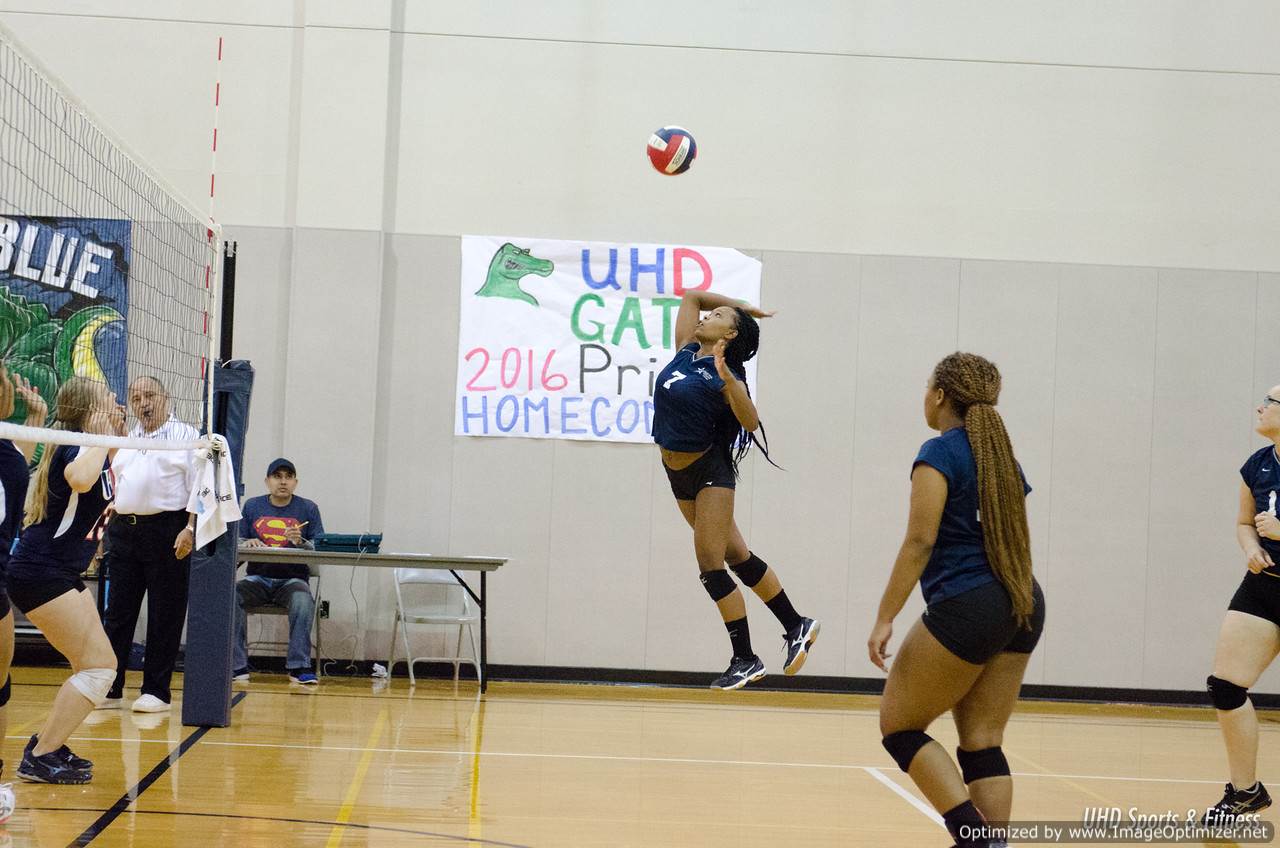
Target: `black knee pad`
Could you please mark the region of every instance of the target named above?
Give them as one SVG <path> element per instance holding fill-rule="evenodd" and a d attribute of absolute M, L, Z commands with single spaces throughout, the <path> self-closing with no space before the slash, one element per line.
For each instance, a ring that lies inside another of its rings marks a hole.
<path fill-rule="evenodd" d="M 4 683 L 2 687 L 0 687 L 0 706 L 6 705 L 9 701 L 11 697 L 11 677 L 7 675 Z"/>
<path fill-rule="evenodd" d="M 883 737 L 882 743 L 904 773 L 908 772 L 910 764 L 920 749 L 934 740 L 927 734 L 921 731 L 910 730 L 896 732 Z"/>
<path fill-rule="evenodd" d="M 733 579 L 725 569 L 718 569 L 714 571 L 700 573 L 700 579 L 705 589 L 713 601 L 717 602 L 730 594 L 737 588 Z"/>
<path fill-rule="evenodd" d="M 746 587 L 753 587 L 762 580 L 768 569 L 768 565 L 751 552 L 747 560 L 729 567 Z"/>
<path fill-rule="evenodd" d="M 1010 767 L 1001 747 L 996 746 L 976 751 L 968 751 L 957 747 L 957 760 L 962 772 L 964 782 L 968 784 L 981 779 L 993 777 L 1010 776 Z"/>
<path fill-rule="evenodd" d="M 1238 709 L 1248 701 L 1247 689 L 1225 680 L 1210 675 L 1207 679 L 1207 688 L 1214 706 L 1217 710 L 1228 711 Z"/>

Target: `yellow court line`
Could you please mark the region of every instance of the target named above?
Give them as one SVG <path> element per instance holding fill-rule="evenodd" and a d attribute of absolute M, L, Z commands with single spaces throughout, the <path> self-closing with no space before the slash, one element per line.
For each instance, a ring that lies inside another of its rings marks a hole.
<path fill-rule="evenodd" d="M 1055 777 L 1080 792 L 1101 801 L 1104 806 L 1115 806 L 1111 800 L 1071 779 L 1071 778 L 1059 775 Z M 1026 756 L 1012 751 L 1005 751 L 1006 755 L 1011 758 L 1027 764 L 1045 776 L 1049 776 L 1050 772 L 1046 767 Z"/>
<path fill-rule="evenodd" d="M 473 754 L 468 831 L 469 841 L 483 840 L 483 827 L 481 819 L 478 813 L 478 806 L 481 751 L 483 743 L 483 738 L 485 711 L 486 702 L 482 699 L 479 703 L 477 713 L 474 717 L 474 731 Z"/>
<path fill-rule="evenodd" d="M 336 819 L 336 823 L 326 843 L 326 848 L 337 848 L 348 829 L 343 826 L 349 821 L 372 758 L 388 726 L 388 709 L 384 706 L 381 710 L 369 737 L 341 808 Z"/>

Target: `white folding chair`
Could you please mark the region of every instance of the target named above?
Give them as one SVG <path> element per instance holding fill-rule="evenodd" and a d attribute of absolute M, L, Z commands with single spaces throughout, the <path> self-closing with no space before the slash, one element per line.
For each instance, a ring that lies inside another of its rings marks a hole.
<path fill-rule="evenodd" d="M 454 681 L 458 680 L 460 664 L 467 663 L 476 668 L 477 681 L 481 680 L 477 634 L 479 613 L 473 604 L 467 591 L 449 571 L 438 569 L 418 569 L 396 568 L 394 572 L 396 599 L 396 612 L 392 630 L 390 656 L 387 666 L 391 670 L 397 657 L 396 638 L 398 627 L 407 663 L 411 686 L 416 685 L 413 664 L 424 661 L 443 661 L 454 665 Z M 410 647 L 408 629 L 409 624 L 448 626 L 456 625 L 458 630 L 456 651 L 453 656 L 414 656 Z M 462 656 L 462 637 L 464 628 L 468 632 L 473 656 L 467 658 Z"/>

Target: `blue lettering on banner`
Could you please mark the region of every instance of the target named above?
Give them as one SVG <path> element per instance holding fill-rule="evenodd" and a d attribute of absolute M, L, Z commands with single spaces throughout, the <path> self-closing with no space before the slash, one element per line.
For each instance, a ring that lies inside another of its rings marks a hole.
<path fill-rule="evenodd" d="M 607 424 L 602 430 L 598 423 L 598 408 L 602 403 L 607 409 L 609 406 L 609 400 L 605 397 L 597 397 L 592 401 L 590 414 L 591 420 L 592 432 L 597 437 L 602 438 L 608 436 L 612 429 Z"/>
<path fill-rule="evenodd" d="M 609 397 L 563 396 L 559 397 L 559 419 L 558 430 L 551 422 L 551 398 L 543 397 L 536 400 L 514 394 L 498 396 L 483 395 L 461 394 L 460 399 L 463 430 L 465 435 L 489 435 L 492 427 L 497 433 L 542 436 L 576 436 L 589 435 L 603 439 L 617 432 L 628 436 L 642 427 L 645 435 L 652 434 L 653 400 L 628 399 L 619 404 Z"/>
<path fill-rule="evenodd" d="M 638 292 L 638 278 L 641 273 L 654 273 L 656 280 L 656 292 L 660 294 L 665 293 L 664 285 L 665 249 L 660 247 L 656 249 L 656 261 L 652 264 L 640 264 L 637 249 L 633 246 L 630 250 L 631 269 L 630 274 L 630 292 Z"/>
<path fill-rule="evenodd" d="M 484 395 L 480 395 L 481 407 L 478 412 L 470 412 L 468 401 L 473 397 L 465 394 L 461 396 L 463 425 L 464 433 L 469 434 L 471 433 L 470 423 L 472 419 L 478 419 L 482 422 L 483 426 L 482 434 L 487 435 L 489 431 L 488 426 L 488 397 Z"/>
<path fill-rule="evenodd" d="M 530 422 L 530 416 L 532 412 L 542 411 L 542 433 L 548 435 L 551 433 L 548 397 L 543 397 L 540 401 L 535 403 L 526 397 L 524 400 L 524 433 L 531 433 Z"/>
<path fill-rule="evenodd" d="M 605 279 L 598 281 L 594 279 L 590 267 L 590 248 L 584 248 L 581 252 L 581 265 L 583 281 L 591 288 L 598 290 L 609 288 L 617 290 L 621 288 L 617 281 L 617 249 L 612 247 L 609 251 L 609 269 Z M 633 271 L 633 285 L 634 283 L 634 269 Z"/>
<path fill-rule="evenodd" d="M 495 412 L 495 422 L 499 430 L 503 432 L 509 432 L 515 428 L 520 416 L 520 407 L 519 400 L 513 395 L 505 395 L 498 402 Z M 510 411 L 510 422 L 504 426 L 503 419 L 503 409 L 509 403 Z M 527 424 L 525 429 L 527 433 Z"/>
<path fill-rule="evenodd" d="M 625 434 L 629 434 L 633 432 L 638 424 L 639 420 L 639 402 L 633 399 L 624 402 L 618 410 L 617 419 L 617 424 L 619 431 Z M 631 419 L 629 423 L 624 424 L 624 416 L 627 412 L 631 415 Z"/>
<path fill-rule="evenodd" d="M 576 429 L 570 429 L 569 424 L 570 420 L 576 420 L 579 414 L 576 410 L 571 413 L 569 410 L 570 403 L 577 404 L 581 403 L 585 399 L 581 397 L 561 397 L 561 432 L 564 434 L 585 434 L 588 432 L 586 428 Z"/>

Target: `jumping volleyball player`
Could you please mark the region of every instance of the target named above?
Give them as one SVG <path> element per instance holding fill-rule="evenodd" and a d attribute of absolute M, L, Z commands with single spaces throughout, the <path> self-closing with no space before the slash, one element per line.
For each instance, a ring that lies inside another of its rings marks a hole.
<path fill-rule="evenodd" d="M 1247 558 L 1248 570 L 1230 603 L 1219 634 L 1212 675 L 1206 680 L 1227 751 L 1230 779 L 1222 799 L 1207 812 L 1206 819 L 1228 820 L 1236 816 L 1261 811 L 1271 805 L 1271 798 L 1256 773 L 1259 736 L 1258 719 L 1246 692 L 1280 652 L 1280 570 L 1275 566 L 1280 557 L 1280 521 L 1276 516 L 1280 485 L 1280 385 L 1272 388 L 1257 408 L 1256 432 L 1273 443 L 1252 454 L 1241 469 L 1237 539 Z"/>
<path fill-rule="evenodd" d="M 996 365 L 975 354 L 954 353 L 937 364 L 924 395 L 925 423 L 942 434 L 924 443 L 914 463 L 908 527 L 868 642 L 870 661 L 889 673 L 881 704 L 880 723 L 884 746 L 942 816 L 958 847 L 1003 845 L 967 835 L 962 826 L 1008 822 L 1012 804 L 1011 770 L 1001 749 L 1003 732 L 1014 707 L 1029 658 L 1044 628 L 1044 598 L 1032 574 L 1025 496 L 1029 492 L 999 413 L 994 409 L 1002 384 Z M 893 621 L 919 581 L 928 609 L 907 635 L 891 669 L 885 669 Z M 959 771 L 944 748 L 925 733 L 931 722 L 950 709 L 960 737 Z"/>
<path fill-rule="evenodd" d="M 719 609 L 734 652 L 728 669 L 710 685 L 715 689 L 734 690 L 765 676 L 765 666 L 752 649 L 743 597 L 725 565 L 769 607 L 784 628 L 786 675 L 799 671 L 819 633 L 819 622 L 797 614 L 773 570 L 749 549 L 733 518 L 735 486 L 739 462 L 752 443 L 760 420 L 747 388 L 744 364 L 758 352 L 759 327 L 755 319 L 774 314 L 707 291 L 685 292 L 677 316 L 675 335 L 678 353 L 660 373 L 655 386 L 653 435 L 680 511 L 694 531 L 694 545 L 702 584 Z"/>

